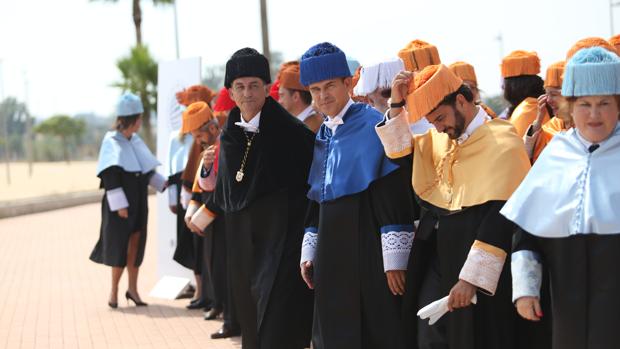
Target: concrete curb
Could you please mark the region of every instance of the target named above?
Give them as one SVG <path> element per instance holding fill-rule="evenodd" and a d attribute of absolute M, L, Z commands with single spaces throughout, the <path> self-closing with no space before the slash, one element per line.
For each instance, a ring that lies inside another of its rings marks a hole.
<path fill-rule="evenodd" d="M 98 202 L 100 201 L 103 195 L 103 190 L 94 190 L 96 191 L 79 192 L 63 194 L 58 194 L 34 198 L 8 201 L 0 201 L 0 219 L 42 212 L 75 206 Z"/>

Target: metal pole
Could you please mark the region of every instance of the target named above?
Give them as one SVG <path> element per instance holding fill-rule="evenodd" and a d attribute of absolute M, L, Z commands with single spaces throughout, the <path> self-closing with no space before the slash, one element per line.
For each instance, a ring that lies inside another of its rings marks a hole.
<path fill-rule="evenodd" d="M 614 7 L 613 0 L 609 0 L 609 7 L 610 25 L 610 36 L 613 36 L 614 34 L 614 24 L 613 7 Z"/>
<path fill-rule="evenodd" d="M 262 32 L 263 50 L 263 54 L 269 61 L 270 59 L 269 34 L 268 28 L 267 7 L 266 0 L 260 0 L 260 8 L 261 22 Z"/>
<path fill-rule="evenodd" d="M 175 35 L 176 55 L 177 61 L 180 57 L 179 40 L 178 29 L 178 25 L 177 6 L 177 1 L 179 0 L 175 0 L 174 2 L 173 0 L 174 23 Z"/>

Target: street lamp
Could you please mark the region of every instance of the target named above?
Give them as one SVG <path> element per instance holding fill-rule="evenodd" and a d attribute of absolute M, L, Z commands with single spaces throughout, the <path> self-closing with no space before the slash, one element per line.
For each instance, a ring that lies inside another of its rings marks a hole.
<path fill-rule="evenodd" d="M 174 21 L 175 37 L 176 57 L 177 61 L 180 57 L 179 43 L 178 26 L 177 5 L 177 0 L 174 0 L 173 3 Z"/>
<path fill-rule="evenodd" d="M 268 27 L 267 8 L 267 4 L 266 0 L 260 0 L 260 10 L 261 22 L 263 50 L 263 54 L 269 61 L 271 57 L 269 43 L 269 32 Z"/>

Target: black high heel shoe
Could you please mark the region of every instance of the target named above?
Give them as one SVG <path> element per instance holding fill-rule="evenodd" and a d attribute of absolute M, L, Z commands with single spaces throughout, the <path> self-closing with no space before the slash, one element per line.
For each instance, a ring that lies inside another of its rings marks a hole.
<path fill-rule="evenodd" d="M 148 306 L 148 304 L 144 302 L 136 300 L 130 293 L 131 292 L 127 291 L 126 290 L 125 297 L 128 303 L 130 300 L 134 302 L 135 306 Z"/>
<path fill-rule="evenodd" d="M 116 302 L 108 302 L 109 307 L 113 309 L 116 309 L 118 307 L 118 303 Z"/>

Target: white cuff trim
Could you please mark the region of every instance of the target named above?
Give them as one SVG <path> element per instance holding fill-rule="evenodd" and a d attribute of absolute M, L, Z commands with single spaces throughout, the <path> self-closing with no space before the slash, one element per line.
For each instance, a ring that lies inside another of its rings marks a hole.
<path fill-rule="evenodd" d="M 308 261 L 313 261 L 314 259 L 317 243 L 318 238 L 318 234 L 313 232 L 307 231 L 304 236 L 302 243 L 302 247 L 300 265 Z"/>
<path fill-rule="evenodd" d="M 529 296 L 539 298 L 542 281 L 542 265 L 539 261 L 539 257 L 537 253 L 527 250 L 522 250 L 512 253 L 511 258 L 512 284 L 513 292 L 512 300 L 515 301 L 522 297 Z"/>
<path fill-rule="evenodd" d="M 410 154 L 412 149 L 412 137 L 407 118 L 401 113 L 396 117 L 385 121 L 383 125 L 374 127 L 383 145 L 386 155 L 391 158 L 395 158 L 404 156 Z"/>
<path fill-rule="evenodd" d="M 112 212 L 129 207 L 129 203 L 122 187 L 119 187 L 114 189 L 106 191 L 106 196 L 110 210 Z"/>
<path fill-rule="evenodd" d="M 184 219 L 188 222 L 200 207 L 198 203 L 194 201 L 190 201 L 189 205 L 188 205 Z"/>
<path fill-rule="evenodd" d="M 214 221 L 215 217 L 204 205 L 192 215 L 191 222 L 194 225 L 202 231 L 204 231 L 207 226 Z"/>
<path fill-rule="evenodd" d="M 187 209 L 192 197 L 192 193 L 191 192 L 187 190 L 185 186 L 182 186 L 180 197 L 180 201 L 183 208 L 186 209 Z"/>
<path fill-rule="evenodd" d="M 168 198 L 169 206 L 173 206 L 176 207 L 177 203 L 178 190 L 176 185 L 171 185 L 168 189 Z"/>
<path fill-rule="evenodd" d="M 160 174 L 156 172 L 151 176 L 151 177 L 149 181 L 149 185 L 155 188 L 158 192 L 162 192 L 165 190 L 165 186 L 166 178 L 164 177 Z"/>
<path fill-rule="evenodd" d="M 399 270 L 406 270 L 411 249 L 415 233 L 406 231 L 391 231 L 386 233 L 381 234 L 381 238 L 383 258 L 384 271 Z"/>
<path fill-rule="evenodd" d="M 494 295 L 496 290 L 506 257 L 506 253 L 498 247 L 479 241 L 475 241 L 471 248 L 467 258 L 463 266 L 459 275 L 459 279 L 466 281 L 491 295 Z"/>

